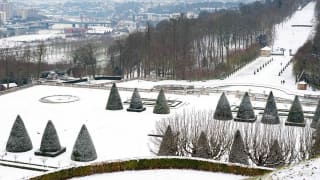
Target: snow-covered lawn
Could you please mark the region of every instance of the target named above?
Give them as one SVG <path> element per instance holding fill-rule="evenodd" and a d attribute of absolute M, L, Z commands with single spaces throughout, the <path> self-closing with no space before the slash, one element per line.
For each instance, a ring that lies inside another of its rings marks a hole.
<path fill-rule="evenodd" d="M 33 150 L 25 153 L 8 153 L 3 159 L 43 164 L 45 160 L 46 165 L 61 167 L 75 164 L 70 159 L 71 151 L 76 138 L 82 124 L 86 124 L 91 135 L 97 151 L 98 157 L 97 161 L 113 159 L 151 156 L 152 155 L 148 146 L 150 137 L 146 136 L 155 129 L 155 122 L 171 115 L 157 115 L 152 113 L 153 107 L 147 106 L 147 110 L 141 113 L 127 112 L 128 104 L 124 105 L 125 110 L 117 111 L 107 111 L 105 108 L 110 90 L 97 90 L 93 89 L 47 86 L 36 86 L 31 88 L 0 96 L 1 121 L 0 154 L 4 154 L 7 140 L 13 123 L 17 114 L 20 114 L 25 124 L 33 143 Z M 55 158 L 45 158 L 34 155 L 34 151 L 40 147 L 40 143 L 43 131 L 48 120 L 52 120 L 57 130 L 62 145 L 67 147 L 67 152 Z M 211 96 L 192 96 L 167 94 L 167 99 L 183 101 L 183 105 L 176 109 L 171 109 L 171 114 L 181 111 L 186 108 L 191 109 L 214 109 L 219 98 L 220 94 L 216 94 Z M 71 103 L 56 103 L 52 104 L 39 102 L 41 98 L 54 95 L 71 95 L 79 98 L 81 100 Z M 127 92 L 121 91 L 120 94 L 123 102 L 131 97 L 132 92 Z M 140 93 L 142 98 L 156 98 L 158 93 L 154 92 L 152 93 Z M 238 103 L 240 99 L 234 96 L 229 96 L 232 103 Z"/>
<path fill-rule="evenodd" d="M 42 172 L 26 170 L 22 169 L 15 168 L 3 166 L 0 165 L 0 180 L 12 180 L 23 179 L 25 177 L 40 175 L 41 173 Z"/>
<path fill-rule="evenodd" d="M 243 176 L 230 174 L 218 173 L 207 172 L 203 171 L 185 170 L 145 170 L 143 171 L 128 171 L 112 173 L 99 174 L 80 178 L 74 178 L 71 180 L 102 180 L 106 179 L 115 180 L 134 179 L 145 180 L 178 180 L 176 179 L 191 180 L 197 179 L 206 180 L 210 180 L 214 179 L 225 180 L 234 179 L 232 180 L 244 179 L 247 177 Z"/>
<path fill-rule="evenodd" d="M 23 119 L 32 141 L 34 147 L 31 151 L 23 153 L 8 153 L 3 158 L 7 160 L 12 160 L 61 167 L 77 164 L 70 160 L 71 151 L 76 138 L 82 124 L 86 124 L 96 147 L 98 157 L 97 161 L 138 157 L 153 156 L 150 150 L 150 139 L 147 135 L 155 129 L 155 123 L 159 120 L 185 110 L 214 110 L 220 94 L 214 93 L 207 95 L 182 95 L 166 94 L 168 100 L 181 100 L 184 105 L 172 110 L 170 115 L 157 115 L 152 113 L 153 108 L 148 106 L 146 111 L 141 113 L 127 112 L 128 104 L 124 104 L 124 110 L 118 111 L 105 111 L 109 90 L 103 90 L 65 87 L 45 86 L 36 86 L 31 88 L 0 96 L 1 121 L 0 142 L 0 155 L 4 155 L 6 143 L 13 123 L 18 113 Z M 293 95 L 287 95 L 289 91 L 297 94 L 320 93 L 311 91 L 297 91 L 291 64 L 279 78 L 278 72 L 291 58 L 286 52 L 285 56 L 277 56 L 266 58 L 259 58 L 226 80 L 215 80 L 191 82 L 187 81 L 162 81 L 154 82 L 137 80 L 119 83 L 118 87 L 125 87 L 151 89 L 155 86 L 172 84 L 185 85 L 192 85 L 198 88 L 207 88 L 237 91 L 250 91 L 268 94 L 269 90 L 273 88 L 282 89 L 274 92 L 275 96 L 293 99 Z M 311 23 L 313 18 L 315 2 L 311 2 L 303 9 L 294 14 L 292 18 L 277 27 L 276 31 L 279 35 L 275 42 L 274 47 L 297 50 L 308 38 L 312 32 L 312 28 L 301 28 L 291 27 L 292 24 L 305 24 Z M 52 120 L 57 130 L 62 146 L 67 146 L 67 151 L 56 158 L 45 158 L 34 155 L 34 151 L 39 148 L 43 131 L 48 120 Z M 41 98 L 54 95 L 71 95 L 79 98 L 81 100 L 71 103 L 52 104 L 39 102 Z M 239 105 L 241 96 L 229 93 L 228 98 L 232 106 Z M 275 60 L 254 76 L 253 71 L 271 58 Z M 157 92 L 140 93 L 142 98 L 157 98 Z M 132 93 L 127 91 L 120 91 L 122 101 L 129 99 Z M 264 107 L 265 102 L 253 101 L 254 106 Z M 279 108 L 289 108 L 288 104 L 277 104 Z M 153 177 L 148 176 L 143 178 L 154 179 L 156 172 L 149 172 Z M 161 177 L 167 173 L 159 172 L 162 180 L 170 177 Z M 196 173 L 180 173 L 188 177 Z M 175 171 L 173 177 L 180 176 L 179 171 Z M 221 179 L 207 174 L 204 177 Z M 285 86 L 280 84 L 280 80 L 286 80 Z M 17 173 L 21 177 L 29 174 Z M 316 107 L 307 107 L 312 111 Z M 1 170 L 0 177 L 5 177 Z M 106 176 L 113 176 L 113 174 L 106 174 Z M 263 86 L 269 87 L 269 89 L 263 88 Z M 131 171 L 127 177 L 131 177 Z M 31 175 L 35 172 L 29 171 Z"/>
<path fill-rule="evenodd" d="M 320 177 L 320 159 L 318 158 L 319 159 L 314 159 L 304 162 L 300 163 L 300 164 L 288 167 L 278 170 L 263 177 L 261 178 L 264 180 L 280 180 L 278 179 L 285 180 L 318 180 Z"/>

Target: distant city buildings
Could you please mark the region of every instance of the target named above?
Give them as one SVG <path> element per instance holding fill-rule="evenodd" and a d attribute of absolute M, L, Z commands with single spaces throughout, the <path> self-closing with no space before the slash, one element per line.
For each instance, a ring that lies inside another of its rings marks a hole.
<path fill-rule="evenodd" d="M 11 2 L 6 1 L 8 0 L 1 0 L 0 3 L 0 13 L 4 13 L 5 15 L 6 16 L 1 16 L 1 19 L 7 20 L 11 18 L 13 15 L 13 3 Z"/>

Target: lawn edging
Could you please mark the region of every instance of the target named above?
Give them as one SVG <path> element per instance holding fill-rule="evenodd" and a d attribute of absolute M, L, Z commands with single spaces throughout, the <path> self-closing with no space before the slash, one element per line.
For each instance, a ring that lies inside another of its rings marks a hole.
<path fill-rule="evenodd" d="M 71 178 L 76 177 L 81 177 L 96 174 L 116 172 L 131 170 L 143 170 L 166 169 L 182 169 L 197 170 L 213 172 L 231 173 L 233 174 L 247 176 L 257 176 L 265 174 L 275 170 L 270 168 L 254 167 L 231 163 L 226 163 L 215 161 L 202 159 L 198 158 L 176 157 L 155 157 L 153 158 L 146 158 L 126 160 L 99 162 L 88 165 L 78 166 L 52 171 L 42 175 L 29 178 L 32 180 L 49 180 L 53 179 L 58 180 L 62 180 Z"/>

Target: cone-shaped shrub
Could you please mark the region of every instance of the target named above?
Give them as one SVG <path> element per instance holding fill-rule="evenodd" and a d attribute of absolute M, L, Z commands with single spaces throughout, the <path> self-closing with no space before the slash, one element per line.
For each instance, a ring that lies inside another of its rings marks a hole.
<path fill-rule="evenodd" d="M 235 121 L 252 122 L 254 122 L 256 120 L 256 116 L 255 116 L 254 112 L 250 99 L 248 92 L 246 92 L 243 97 L 239 107 L 239 109 L 236 116 Z"/>
<path fill-rule="evenodd" d="M 106 109 L 109 110 L 122 110 L 123 108 L 122 101 L 115 83 L 114 82 L 111 88 L 107 104 Z"/>
<path fill-rule="evenodd" d="M 47 124 L 42 137 L 40 149 L 34 153 L 36 154 L 34 155 L 40 155 L 45 156 L 54 157 L 64 152 L 65 152 L 66 148 L 65 147 L 61 147 L 58 135 L 54 126 L 51 120 L 49 120 Z"/>
<path fill-rule="evenodd" d="M 6 151 L 11 152 L 25 152 L 30 150 L 33 148 L 32 143 L 24 124 L 23 121 L 19 115 L 18 115 L 15 121 L 11 130 L 9 138 L 6 145 Z"/>
<path fill-rule="evenodd" d="M 170 109 L 165 96 L 164 91 L 165 90 L 161 89 L 158 95 L 155 106 L 154 105 L 153 113 L 158 114 L 168 114 L 170 113 Z"/>
<path fill-rule="evenodd" d="M 214 119 L 221 120 L 232 120 L 233 118 L 230 105 L 228 100 L 225 94 L 226 93 L 222 93 L 222 95 L 221 95 L 215 110 L 214 117 Z"/>
<path fill-rule="evenodd" d="M 211 154 L 210 147 L 208 142 L 207 135 L 203 132 L 202 131 L 198 140 L 195 148 L 192 155 L 193 157 L 208 158 L 206 159 L 211 158 Z"/>
<path fill-rule="evenodd" d="M 303 110 L 302 109 L 298 96 L 295 96 L 295 98 L 291 106 L 286 123 L 284 124 L 291 126 L 300 126 L 304 127 L 305 125 Z"/>
<path fill-rule="evenodd" d="M 320 100 L 319 98 L 318 102 L 314 115 L 312 121 L 311 126 L 310 124 L 311 128 L 312 128 L 316 129 L 318 121 L 319 121 L 320 115 Z"/>
<path fill-rule="evenodd" d="M 314 158 L 320 155 L 320 122 L 318 122 L 316 126 L 316 130 L 313 133 L 313 139 L 314 139 L 311 149 L 311 158 Z"/>
<path fill-rule="evenodd" d="M 261 122 L 265 124 L 280 124 L 280 120 L 278 115 L 278 111 L 276 105 L 272 91 L 271 91 L 268 97 L 265 109 L 264 108 L 264 113 Z"/>
<path fill-rule="evenodd" d="M 159 156 L 175 156 L 177 153 L 177 147 L 176 140 L 172 131 L 170 125 L 169 125 L 166 130 L 165 134 L 163 136 L 162 141 L 159 148 L 158 155 Z"/>
<path fill-rule="evenodd" d="M 137 88 L 135 88 L 131 98 L 130 105 L 128 109 L 126 110 L 128 111 L 137 112 L 141 112 L 145 110 L 147 108 L 143 107 L 143 104 Z"/>
<path fill-rule="evenodd" d="M 275 168 L 280 166 L 284 164 L 284 159 L 282 153 L 282 151 L 279 145 L 278 140 L 275 140 L 272 145 L 271 147 L 268 155 L 268 159 L 266 161 L 266 166 L 268 167 Z"/>
<path fill-rule="evenodd" d="M 76 141 L 73 147 L 73 149 L 71 157 L 72 160 L 77 161 L 83 162 L 92 161 L 96 159 L 97 157 L 96 151 L 93 143 L 89 133 L 85 125 L 83 125 L 79 133 Z"/>
<path fill-rule="evenodd" d="M 237 132 L 235 134 L 234 139 L 229 156 L 229 162 L 236 163 L 244 164 L 247 165 L 249 164 L 248 160 L 248 156 L 245 149 L 244 142 L 241 135 L 239 130 L 237 130 Z"/>

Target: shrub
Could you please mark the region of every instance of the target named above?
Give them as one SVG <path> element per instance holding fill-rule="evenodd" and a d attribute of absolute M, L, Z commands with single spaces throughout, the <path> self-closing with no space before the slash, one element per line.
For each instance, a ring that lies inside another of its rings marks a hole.
<path fill-rule="evenodd" d="M 216 108 L 214 115 L 214 119 L 221 120 L 232 120 L 233 118 L 229 102 L 225 94 L 226 93 L 222 93 L 222 95 L 221 95 Z"/>
<path fill-rule="evenodd" d="M 23 121 L 19 115 L 16 118 L 16 119 L 11 130 L 9 138 L 6 145 L 6 151 L 11 152 L 25 152 L 30 150 L 33 148 L 32 143 L 24 124 Z"/>
<path fill-rule="evenodd" d="M 158 114 L 168 114 L 170 113 L 170 109 L 165 96 L 164 91 L 165 90 L 161 89 L 158 95 L 155 106 L 154 105 L 153 113 Z"/>

